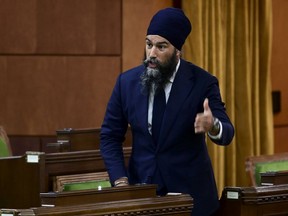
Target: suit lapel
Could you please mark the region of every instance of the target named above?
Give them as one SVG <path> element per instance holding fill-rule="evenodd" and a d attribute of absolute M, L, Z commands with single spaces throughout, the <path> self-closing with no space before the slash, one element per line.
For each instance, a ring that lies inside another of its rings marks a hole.
<path fill-rule="evenodd" d="M 147 133 L 149 133 L 148 128 L 148 109 L 149 97 L 149 93 L 145 91 L 144 93 L 142 90 L 142 86 L 139 79 L 138 84 L 138 90 L 134 92 L 136 93 L 134 94 L 138 94 L 134 97 L 138 100 L 133 102 L 134 104 L 135 102 L 135 109 L 139 110 L 138 111 L 134 113 L 137 113 L 137 118 L 139 122 L 138 121 L 137 125 L 143 127 L 143 130 L 147 130 Z"/>

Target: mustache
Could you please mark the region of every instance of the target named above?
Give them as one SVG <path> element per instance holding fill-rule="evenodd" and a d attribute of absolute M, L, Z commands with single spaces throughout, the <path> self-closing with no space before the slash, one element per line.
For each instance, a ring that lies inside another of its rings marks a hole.
<path fill-rule="evenodd" d="M 158 68 L 160 66 L 160 62 L 155 58 L 148 58 L 143 61 L 143 62 L 146 67 L 150 64 L 148 63 L 155 64 L 156 64 Z"/>

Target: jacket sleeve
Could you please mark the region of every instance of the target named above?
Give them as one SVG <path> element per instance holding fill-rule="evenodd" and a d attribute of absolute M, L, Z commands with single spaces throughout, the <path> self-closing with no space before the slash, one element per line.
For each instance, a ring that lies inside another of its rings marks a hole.
<path fill-rule="evenodd" d="M 213 142 L 219 145 L 228 145 L 231 143 L 234 136 L 234 127 L 230 120 L 229 116 L 227 115 L 226 110 L 225 104 L 222 100 L 219 87 L 218 81 L 216 77 L 212 76 L 212 80 L 211 84 L 210 84 L 206 94 L 209 100 L 209 105 L 212 112 L 213 116 L 218 118 L 221 121 L 222 125 L 222 135 L 220 139 L 211 139 Z"/>
<path fill-rule="evenodd" d="M 127 174 L 125 166 L 125 162 L 123 153 L 122 144 L 125 138 L 125 134 L 127 130 L 128 124 L 123 112 L 121 104 L 121 74 L 117 80 L 111 96 L 108 103 L 104 119 L 101 127 L 100 140 L 100 150 L 107 170 L 110 178 L 111 184 L 117 179 L 121 177 L 127 176 Z"/>

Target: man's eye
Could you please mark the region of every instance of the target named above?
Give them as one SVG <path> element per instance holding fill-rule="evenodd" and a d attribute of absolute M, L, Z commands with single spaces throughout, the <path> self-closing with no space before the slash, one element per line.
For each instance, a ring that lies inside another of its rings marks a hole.
<path fill-rule="evenodd" d="M 153 47 L 151 46 L 153 45 L 148 43 L 145 45 L 149 48 Z"/>

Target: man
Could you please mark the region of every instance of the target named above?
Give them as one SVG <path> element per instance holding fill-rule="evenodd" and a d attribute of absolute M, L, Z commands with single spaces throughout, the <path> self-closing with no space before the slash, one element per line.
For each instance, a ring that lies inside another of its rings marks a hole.
<path fill-rule="evenodd" d="M 115 186 L 119 186 L 138 183 L 157 184 L 157 195 L 164 195 L 170 192 L 179 192 L 189 194 L 194 198 L 193 216 L 204 216 L 213 215 L 219 206 L 218 195 L 213 172 L 205 141 L 206 134 L 215 143 L 221 145 L 227 145 L 231 142 L 234 135 L 234 129 L 226 113 L 221 97 L 217 79 L 206 71 L 186 61 L 181 58 L 181 49 L 191 30 L 191 25 L 189 20 L 180 9 L 172 8 L 166 8 L 156 13 L 152 19 L 147 31 L 146 42 L 146 57 L 142 65 L 121 74 L 118 78 L 110 99 L 107 108 L 101 131 L 101 152 L 110 177 L 111 183 Z M 128 125 L 131 127 L 133 139 L 131 156 L 128 169 L 126 169 L 123 158 L 122 145 Z M 164 105 L 157 105 L 163 93 Z"/>

